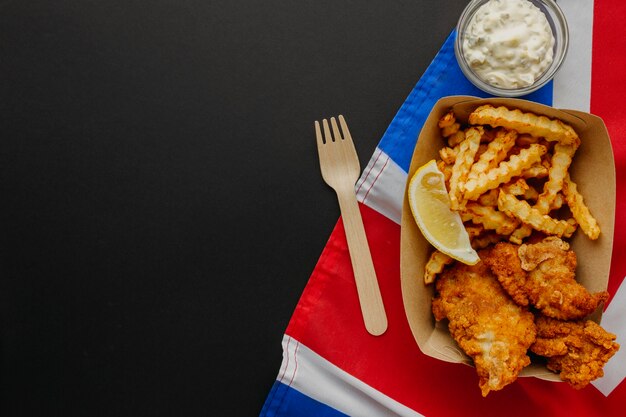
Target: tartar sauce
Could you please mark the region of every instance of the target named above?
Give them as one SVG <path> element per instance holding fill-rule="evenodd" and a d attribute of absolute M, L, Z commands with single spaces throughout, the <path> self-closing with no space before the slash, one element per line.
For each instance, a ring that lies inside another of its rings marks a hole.
<path fill-rule="evenodd" d="M 555 41 L 552 31 L 545 15 L 541 10 L 527 0 L 490 0 L 476 11 L 469 23 L 464 37 L 462 50 L 466 61 L 480 79 L 493 86 L 507 89 L 530 86 L 549 67 L 553 60 L 553 48 Z"/>

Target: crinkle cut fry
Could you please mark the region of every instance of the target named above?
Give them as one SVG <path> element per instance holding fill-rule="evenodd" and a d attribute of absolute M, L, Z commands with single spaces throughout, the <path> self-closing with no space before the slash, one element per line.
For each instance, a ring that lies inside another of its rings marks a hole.
<path fill-rule="evenodd" d="M 548 117 L 531 113 L 525 113 L 518 109 L 510 110 L 504 106 L 496 107 L 489 105 L 484 105 L 479 107 L 470 114 L 469 119 L 469 123 L 473 125 L 489 125 L 493 127 L 503 127 L 514 130 L 521 134 L 527 133 L 533 136 L 543 137 L 547 140 L 576 146 L 580 143 L 580 139 L 572 127 L 556 119 L 549 119 Z"/>
<path fill-rule="evenodd" d="M 533 228 L 529 225 L 527 224 L 523 224 L 511 234 L 509 238 L 510 241 L 517 244 L 521 244 L 522 243 L 524 238 L 529 237 L 532 232 Z"/>
<path fill-rule="evenodd" d="M 456 118 L 453 111 L 449 111 L 443 116 L 439 119 L 438 123 L 438 127 L 441 128 L 447 127 L 452 125 L 456 122 Z"/>
<path fill-rule="evenodd" d="M 499 234 L 495 232 L 485 232 L 471 239 L 471 245 L 473 249 L 478 250 L 486 248 L 489 246 L 499 242 L 503 240 L 504 236 Z"/>
<path fill-rule="evenodd" d="M 474 202 L 468 202 L 462 214 L 462 218 L 466 218 L 473 223 L 482 225 L 487 230 L 495 230 L 497 234 L 507 235 L 513 232 L 519 223 L 516 219 L 500 211 L 497 211 L 494 207 L 484 206 Z"/>
<path fill-rule="evenodd" d="M 497 201 L 499 190 L 500 189 L 492 189 L 487 192 L 479 197 L 477 200 L 478 203 L 484 206 L 497 206 Z"/>
<path fill-rule="evenodd" d="M 437 164 L 438 169 L 444 174 L 444 178 L 446 182 L 446 186 L 447 185 L 450 179 L 452 172 L 452 165 L 446 164 L 444 160 L 440 160 Z"/>
<path fill-rule="evenodd" d="M 535 208 L 530 206 L 526 201 L 519 200 L 514 196 L 502 191 L 501 191 L 498 198 L 498 206 L 499 210 L 504 212 L 531 226 L 536 229 L 550 235 L 570 237 L 575 230 L 574 226 L 566 221 L 554 219 L 547 215 L 544 215 Z"/>
<path fill-rule="evenodd" d="M 468 178 L 477 178 L 481 172 L 482 173 L 497 167 L 501 161 L 505 159 L 509 150 L 515 145 L 515 140 L 518 134 L 514 131 L 499 130 L 496 134 L 495 138 L 488 144 L 485 152 L 481 154 L 477 162 L 472 167 L 468 176 Z"/>
<path fill-rule="evenodd" d="M 543 192 L 539 195 L 536 206 L 543 214 L 548 214 L 552 207 L 557 195 L 563 188 L 563 182 L 566 177 L 574 155 L 577 148 L 570 145 L 566 145 L 556 144 L 554 150 L 548 175 L 548 180 L 544 185 Z"/>
<path fill-rule="evenodd" d="M 453 112 L 450 111 L 444 115 L 438 122 L 438 126 L 441 130 L 441 133 L 444 138 L 447 138 L 451 136 L 456 134 L 460 128 L 460 124 L 456 122 L 456 118 Z"/>
<path fill-rule="evenodd" d="M 534 187 L 530 186 L 525 180 L 525 179 L 520 177 L 514 181 L 504 185 L 501 188 L 506 192 L 510 194 L 518 196 L 522 196 L 526 200 L 536 200 L 539 194 Z"/>
<path fill-rule="evenodd" d="M 441 159 L 442 160 L 447 164 L 453 164 L 456 160 L 459 151 L 459 147 L 458 146 L 454 148 L 446 147 L 444 147 L 439 150 L 439 155 Z"/>
<path fill-rule="evenodd" d="M 548 174 L 548 169 L 540 163 L 537 163 L 522 171 L 520 176 L 527 179 L 530 178 L 545 178 Z"/>
<path fill-rule="evenodd" d="M 425 267 L 424 278 L 424 283 L 429 284 L 433 283 L 437 275 L 441 273 L 444 270 L 445 266 L 451 264 L 455 260 L 447 255 L 437 250 L 435 250 L 431 255 Z"/>
<path fill-rule="evenodd" d="M 557 143 L 554 148 L 554 153 L 551 159 L 551 165 L 548 174 L 548 180 L 544 185 L 543 191 L 536 200 L 535 208 L 542 214 L 547 214 L 553 209 L 557 208 L 556 200 L 559 192 L 563 189 L 563 184 L 577 147 L 573 145 L 562 145 Z M 532 229 L 529 225 L 525 224 L 512 234 L 511 239 L 514 243 L 520 243 L 532 233 Z"/>
<path fill-rule="evenodd" d="M 449 192 L 452 209 L 457 210 L 463 207 L 462 194 L 463 186 L 466 180 L 474 160 L 475 155 L 478 149 L 483 131 L 483 127 L 472 127 L 467 130 L 465 140 L 459 145 L 459 149 L 455 163 L 452 169 L 452 175 L 450 179 L 450 187 Z"/>
<path fill-rule="evenodd" d="M 468 200 L 475 200 L 482 194 L 489 190 L 497 187 L 502 184 L 510 181 L 512 177 L 519 176 L 522 172 L 541 160 L 541 156 L 547 152 L 546 146 L 537 144 L 533 144 L 528 148 L 522 149 L 518 155 L 513 155 L 507 160 L 500 163 L 497 168 L 490 170 L 485 173 L 481 173 L 477 178 L 469 179 L 465 184 L 465 192 L 464 197 Z"/>
<path fill-rule="evenodd" d="M 590 239 L 594 240 L 598 238 L 601 231 L 596 219 L 591 214 L 587 206 L 585 205 L 583 197 L 577 190 L 577 186 L 571 179 L 568 174 L 564 183 L 564 191 L 566 200 L 574 218 L 578 223 L 583 231 Z"/>
<path fill-rule="evenodd" d="M 465 140 L 465 131 L 461 130 L 458 130 L 458 131 L 452 134 L 447 137 L 449 147 L 454 148 L 458 145 L 464 140 Z"/>

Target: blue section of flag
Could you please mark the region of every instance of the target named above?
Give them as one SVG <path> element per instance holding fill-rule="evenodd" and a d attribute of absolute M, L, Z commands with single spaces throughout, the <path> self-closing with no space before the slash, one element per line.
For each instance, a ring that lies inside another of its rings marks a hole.
<path fill-rule="evenodd" d="M 303 394 L 297 390 L 286 385 L 276 380 L 267 398 L 264 406 L 259 417 L 347 417 L 347 415 L 336 410 Z"/>
<path fill-rule="evenodd" d="M 400 108 L 381 140 L 378 147 L 403 169 L 408 171 L 418 134 L 435 103 L 442 97 L 453 95 L 467 95 L 481 97 L 491 97 L 486 93 L 480 90 L 468 81 L 462 72 L 456 60 L 454 52 L 454 43 L 457 31 L 453 31 L 447 39 L 441 49 Z M 544 104 L 551 105 L 553 88 L 552 81 L 539 90 L 522 98 Z"/>

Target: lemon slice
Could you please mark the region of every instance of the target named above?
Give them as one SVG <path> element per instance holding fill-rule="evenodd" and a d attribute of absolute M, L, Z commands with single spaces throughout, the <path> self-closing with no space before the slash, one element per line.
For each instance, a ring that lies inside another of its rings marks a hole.
<path fill-rule="evenodd" d="M 480 259 L 477 253 L 471 246 L 469 236 L 458 212 L 451 210 L 449 196 L 446 189 L 444 176 L 437 166 L 435 160 L 431 160 L 417 170 L 411 179 L 408 186 L 408 198 L 411 211 L 416 222 L 424 237 L 438 250 L 459 261 L 469 265 L 475 265 Z"/>

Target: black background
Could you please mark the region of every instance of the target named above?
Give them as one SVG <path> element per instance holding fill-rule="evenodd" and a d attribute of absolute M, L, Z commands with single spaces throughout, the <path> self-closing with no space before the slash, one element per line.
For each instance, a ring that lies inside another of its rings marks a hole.
<path fill-rule="evenodd" d="M 0 416 L 257 416 L 281 365 L 281 338 L 294 308 L 340 211 L 333 193 L 320 178 L 312 121 L 341 113 L 347 118 L 363 168 L 395 113 L 456 23 L 465 1 L 315 1 L 97 0 L 0 1 Z"/>

